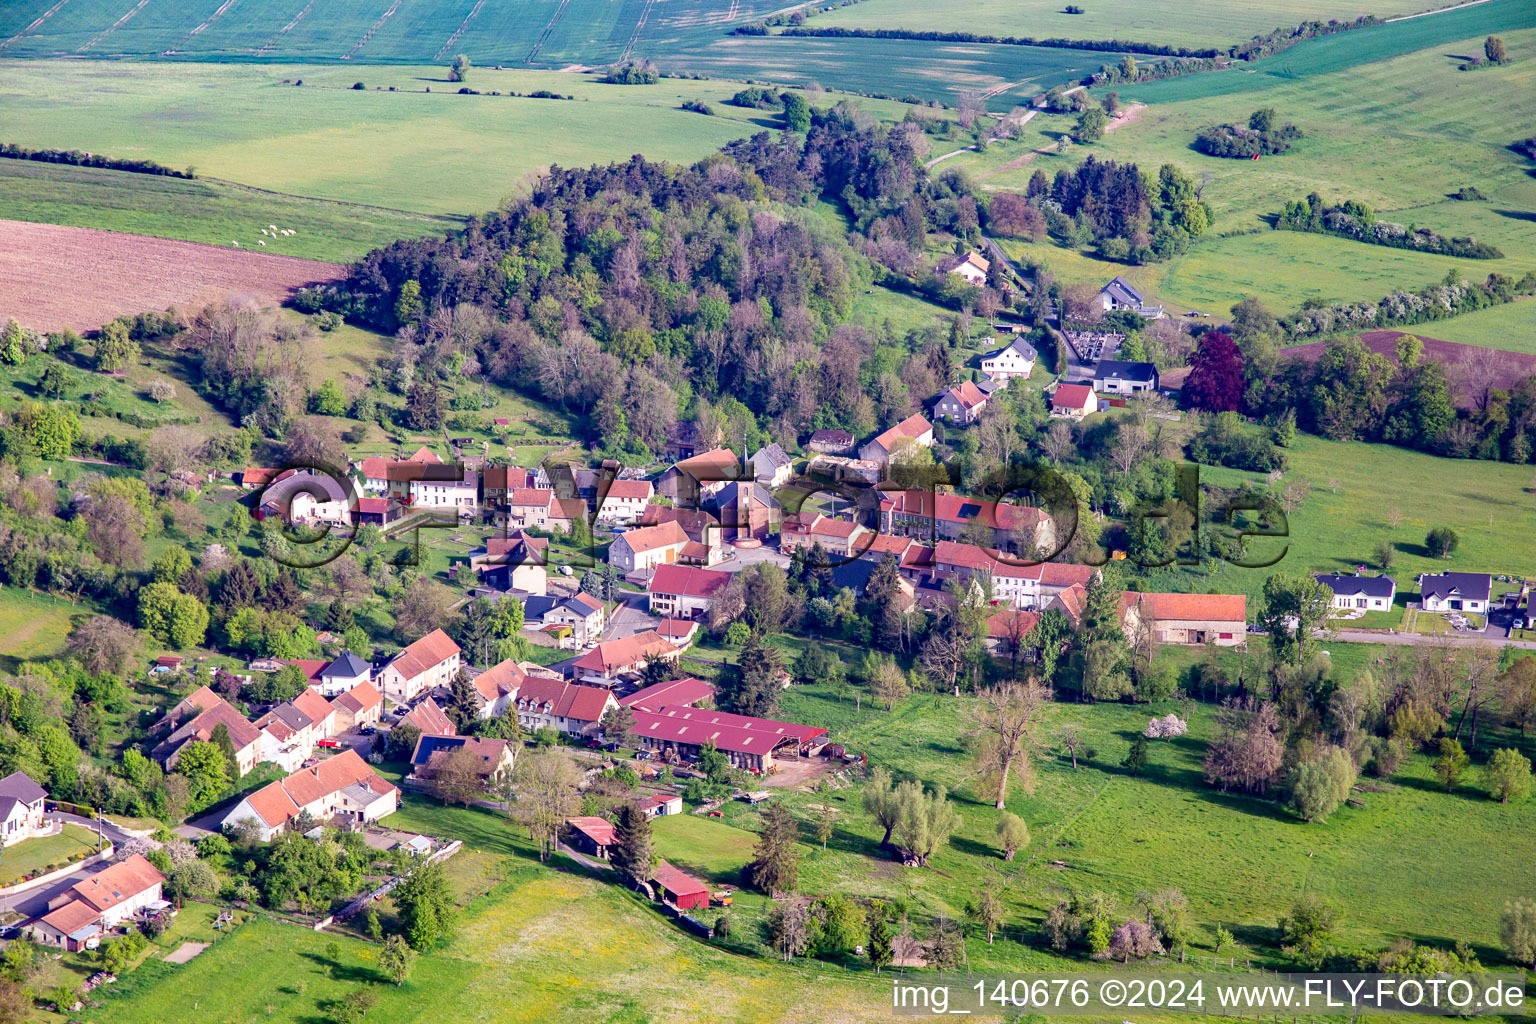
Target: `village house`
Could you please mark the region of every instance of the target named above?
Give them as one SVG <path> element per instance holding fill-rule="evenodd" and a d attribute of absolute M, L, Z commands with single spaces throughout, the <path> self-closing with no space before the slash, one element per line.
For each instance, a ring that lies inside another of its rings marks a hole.
<path fill-rule="evenodd" d="M 956 256 L 942 263 L 945 273 L 960 276 L 969 284 L 979 287 L 985 286 L 991 262 L 975 250 L 962 256 Z"/>
<path fill-rule="evenodd" d="M 598 643 L 594 648 L 570 664 L 568 673 L 581 682 L 607 686 L 627 675 L 642 672 L 651 660 L 675 661 L 680 653 L 679 649 L 653 631 L 647 630 L 630 636 Z"/>
<path fill-rule="evenodd" d="M 497 514 L 508 528 L 526 528 L 551 529 L 551 514 L 555 507 L 555 492 L 550 488 L 518 487 L 509 491 L 502 506 L 497 509 Z"/>
<path fill-rule="evenodd" d="M 1475 614 L 1484 614 L 1488 611 L 1492 588 L 1491 574 L 1477 573 L 1448 572 L 1439 574 L 1425 574 L 1420 576 L 1420 605 L 1424 611 L 1437 613 L 1454 611 Z"/>
<path fill-rule="evenodd" d="M 410 725 L 417 728 L 422 736 L 457 736 L 457 729 L 453 722 L 431 697 L 427 697 L 401 718 L 397 726 Z"/>
<path fill-rule="evenodd" d="M 780 551 L 787 554 L 803 551 L 808 554 L 817 544 L 832 559 L 854 558 L 870 539 L 868 528 L 850 521 L 829 517 L 818 513 L 802 525 L 798 517 L 789 517 L 783 524 L 780 536 Z"/>
<path fill-rule="evenodd" d="M 1050 416 L 1079 420 L 1098 411 L 1099 403 L 1093 387 L 1088 384 L 1072 384 L 1062 383 L 1057 386 L 1051 397 Z"/>
<path fill-rule="evenodd" d="M 479 508 L 480 485 L 478 472 L 456 463 L 444 465 L 423 465 L 420 472 L 408 480 L 407 499 L 413 509 L 452 511 L 461 517 L 472 516 Z"/>
<path fill-rule="evenodd" d="M 1197 646 L 1210 642 L 1218 646 L 1235 646 L 1246 642 L 1246 595 L 1215 595 L 1127 592 L 1122 599 L 1122 619 L 1128 636 L 1134 636 L 1137 630 L 1144 627 L 1150 628 L 1156 640 L 1161 643 Z"/>
<path fill-rule="evenodd" d="M 537 629 L 563 637 L 560 646 L 573 649 L 593 643 L 601 636 L 606 624 L 606 611 L 603 602 L 584 592 L 578 591 L 568 597 L 553 596 L 537 597 L 530 596 L 524 602 L 524 628 Z"/>
<path fill-rule="evenodd" d="M 992 382 L 1004 386 L 1013 379 L 1029 377 L 1038 358 L 1038 351 L 1023 338 L 1015 337 L 1009 344 L 983 356 L 980 366 L 982 371 Z"/>
<path fill-rule="evenodd" d="M 1050 551 L 1055 543 L 1055 526 L 1049 515 L 1039 508 L 919 489 L 906 489 L 882 494 L 880 506 L 880 531 L 883 535 L 915 538 L 929 543 L 941 540 L 957 541 L 963 536 L 988 540 L 989 546 L 1025 550 L 1031 548 Z"/>
<path fill-rule="evenodd" d="M 335 713 L 334 734 L 338 735 L 376 725 L 381 721 L 383 709 L 383 697 L 371 682 L 363 681 L 334 698 L 331 703 Z"/>
<path fill-rule="evenodd" d="M 498 717 L 508 709 L 522 684 L 528 677 L 528 671 L 514 659 L 506 659 L 479 674 L 472 681 L 481 701 L 480 718 L 487 719 Z"/>
<path fill-rule="evenodd" d="M 681 795 L 675 794 L 646 794 L 637 798 L 635 803 L 643 815 L 649 818 L 653 818 L 673 814 L 681 814 L 683 810 L 683 799 Z"/>
<path fill-rule="evenodd" d="M 1073 588 L 1081 590 L 1099 573 L 1095 567 L 1071 563 L 1045 562 L 1034 565 L 1019 565 L 1017 560 L 995 552 L 991 572 L 994 599 L 1018 609 L 1043 609 L 1049 607 L 1053 598 Z"/>
<path fill-rule="evenodd" d="M 942 392 L 935 402 L 933 412 L 935 419 L 946 419 L 962 425 L 970 425 L 978 419 L 987 404 L 988 398 L 973 382 L 965 381 Z"/>
<path fill-rule="evenodd" d="M 649 503 L 654 492 L 652 483 L 647 480 L 614 479 L 609 482 L 608 489 L 601 497 L 597 510 L 597 521 L 601 523 L 618 524 L 631 524 L 638 518 Z"/>
<path fill-rule="evenodd" d="M 164 877 L 142 856 L 136 853 L 95 874 L 81 880 L 48 900 L 45 913 L 22 925 L 22 932 L 34 942 L 72 952 L 96 947 L 107 931 L 130 920 L 137 911 L 160 902 Z"/>
<path fill-rule="evenodd" d="M 1009 657 L 1018 655 L 1015 645 L 1021 644 L 1039 621 L 1039 614 L 1031 611 L 1009 609 L 994 614 L 988 619 L 987 631 L 982 644 L 988 652 L 996 656 Z"/>
<path fill-rule="evenodd" d="M 495 537 L 488 539 L 486 546 L 471 553 L 469 563 L 479 573 L 481 586 L 499 591 L 543 596 L 548 592 L 547 558 L 548 540 L 520 530 L 507 537 Z"/>
<path fill-rule="evenodd" d="M 486 782 L 510 770 L 515 762 L 515 753 L 511 744 L 504 739 L 455 736 L 420 736 L 410 758 L 412 780 L 431 782 L 448 756 L 461 748 L 469 750 L 478 757 L 477 774 Z"/>
<path fill-rule="evenodd" d="M 259 521 L 272 516 L 289 523 L 306 525 L 319 524 L 344 525 L 349 524 L 360 497 L 353 480 L 339 481 L 328 474 L 307 470 L 286 474 L 266 488 L 261 495 L 261 503 L 255 514 Z"/>
<path fill-rule="evenodd" d="M 932 425 L 920 414 L 915 414 L 888 429 L 866 444 L 860 451 L 860 459 L 878 464 L 883 469 L 887 466 L 893 453 L 905 445 L 915 444 L 932 447 L 933 439 Z"/>
<path fill-rule="evenodd" d="M 815 754 L 826 741 L 827 730 L 788 722 L 737 715 L 720 711 L 667 705 L 654 712 L 636 709 L 632 733 L 643 748 L 654 751 L 666 759 L 679 758 L 690 763 L 695 761 L 704 744 L 709 743 L 726 756 L 734 767 L 757 774 L 766 774 L 774 770 L 776 757 L 787 751 L 801 757 Z"/>
<path fill-rule="evenodd" d="M 166 733 L 152 750 L 151 756 L 167 770 L 174 768 L 185 745 L 193 741 L 211 742 L 215 731 L 221 725 L 225 726 L 235 750 L 237 767 L 241 777 L 251 771 L 262 758 L 262 733 L 237 710 L 205 685 L 179 702 L 151 730 L 152 734 Z"/>
<path fill-rule="evenodd" d="M 817 453 L 840 456 L 852 454 L 856 446 L 856 438 L 849 431 L 838 429 L 821 429 L 812 433 L 806 446 L 809 450 Z"/>
<path fill-rule="evenodd" d="M 1148 362 L 1132 362 L 1113 360 L 1101 360 L 1096 367 L 1092 384 L 1094 392 L 1114 394 L 1129 394 L 1157 390 L 1159 377 L 1155 364 Z"/>
<path fill-rule="evenodd" d="M 611 692 L 601 687 L 581 685 L 564 680 L 541 677 L 527 677 L 521 684 L 513 700 L 519 722 L 528 733 L 537 733 L 541 728 L 551 727 L 563 734 L 573 736 L 589 736 L 594 734 L 604 714 L 618 704 Z"/>
<path fill-rule="evenodd" d="M 664 565 L 657 568 L 647 585 L 649 612 L 655 616 L 690 619 L 707 616 L 715 595 L 730 583 L 732 574 L 695 567 Z"/>
<path fill-rule="evenodd" d="M 723 531 L 719 519 L 708 511 L 655 505 L 647 505 L 637 522 L 637 526 L 654 526 L 673 521 L 681 527 L 688 540 L 681 550 L 679 563 L 709 566 L 723 560 Z"/>
<path fill-rule="evenodd" d="M 48 793 L 24 772 L 16 771 L 0 779 L 0 846 L 8 846 L 43 834 L 49 830 L 45 820 L 44 805 Z"/>
<path fill-rule="evenodd" d="M 343 826 L 375 821 L 398 810 L 399 790 L 379 776 L 354 750 L 348 749 L 309 768 L 305 768 L 247 795 L 221 817 L 218 823 L 221 829 L 227 829 L 246 819 L 254 822 L 261 841 L 268 842 L 291 822 L 305 812 L 320 823 L 333 822 Z"/>
<path fill-rule="evenodd" d="M 705 505 L 728 482 L 740 478 L 742 474 L 741 464 L 734 452 L 727 448 L 716 448 L 679 461 L 662 473 L 655 482 L 655 493 L 670 500 L 678 507 L 695 508 Z"/>
<path fill-rule="evenodd" d="M 497 465 L 484 467 L 480 473 L 481 499 L 483 505 L 488 508 L 505 506 L 509 494 L 516 488 L 524 488 L 533 486 L 528 471 L 519 467 Z"/>
<path fill-rule="evenodd" d="M 1148 303 L 1142 293 L 1119 275 L 1099 291 L 1099 302 L 1104 312 L 1126 310 L 1151 319 L 1162 317 L 1162 307 Z"/>
<path fill-rule="evenodd" d="M 309 687 L 296 697 L 273 708 L 253 724 L 262 733 L 261 760 L 275 764 L 287 772 L 294 772 L 312 755 L 317 742 L 333 734 L 335 711 L 317 688 Z"/>
<path fill-rule="evenodd" d="M 1384 611 L 1390 610 L 1395 599 L 1396 583 L 1390 576 L 1372 576 L 1358 573 L 1353 575 L 1339 574 L 1316 574 L 1314 578 L 1333 592 L 1331 605 L 1335 610 Z"/>
<path fill-rule="evenodd" d="M 616 538 L 609 547 L 608 562 L 624 575 L 632 573 L 644 574 L 653 571 L 657 566 L 680 561 L 683 549 L 690 541 L 677 521 L 667 521 L 654 526 L 641 527 L 627 531 Z"/>
<path fill-rule="evenodd" d="M 382 669 L 378 678 L 379 688 L 386 698 L 397 703 L 408 701 L 425 690 L 450 683 L 460 668 L 460 649 L 442 629 L 436 629 L 405 648 Z"/>
<path fill-rule="evenodd" d="M 317 685 L 322 695 L 329 698 L 345 692 L 362 683 L 371 682 L 371 667 L 369 663 L 351 652 L 344 650 L 320 671 Z"/>
<path fill-rule="evenodd" d="M 750 457 L 749 461 L 755 481 L 760 485 L 771 490 L 780 488 L 790 480 L 793 473 L 794 459 L 776 442 L 760 449 Z"/>

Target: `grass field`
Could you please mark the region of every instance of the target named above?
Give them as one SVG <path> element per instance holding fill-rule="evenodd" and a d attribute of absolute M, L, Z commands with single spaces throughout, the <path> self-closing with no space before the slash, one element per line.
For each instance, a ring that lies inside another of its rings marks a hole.
<path fill-rule="evenodd" d="M 72 855 L 94 853 L 98 846 L 97 835 L 88 828 L 67 823 L 60 834 L 35 838 L 6 847 L 3 858 L 0 862 L 0 886 L 11 885 L 24 875 L 45 872 L 64 865 Z"/>
<path fill-rule="evenodd" d="M 438 68 L 401 66 L 332 68 L 206 64 L 160 65 L 95 61 L 45 62 L 0 60 L 0 104 L 6 108 L 4 140 L 36 148 L 71 148 L 195 168 L 198 174 L 275 192 L 427 214 L 477 213 L 493 208 L 550 165 L 581 166 L 643 154 L 655 159 L 692 163 L 728 142 L 779 125 L 775 114 L 723 104 L 739 84 L 668 79 L 655 86 L 609 86 L 582 75 L 476 69 L 471 83 L 477 90 L 525 93 L 544 89 L 577 98 L 573 101 L 455 94 Z M 368 209 L 355 211 L 359 224 L 349 230 L 335 222 L 352 211 L 252 193 L 248 206 L 226 190 L 212 198 L 181 195 L 191 183 L 167 186 L 156 178 L 142 199 L 94 199 L 76 184 L 54 199 L 55 184 L 39 198 L 31 186 L 0 187 L 0 203 L 20 207 L 81 201 L 109 207 L 139 230 L 206 214 L 249 225 L 241 240 L 286 214 L 298 236 L 268 240 L 267 250 L 298 255 L 313 234 L 353 250 L 379 236 L 430 233 L 441 227 Z M 895 103 L 860 101 L 876 116 L 899 119 L 907 108 Z M 711 103 L 715 117 L 680 110 L 685 99 Z M 358 79 L 368 87 L 361 92 L 349 88 Z"/>
<path fill-rule="evenodd" d="M 1420 333 L 1444 340 L 1527 353 L 1536 353 L 1536 301 L 1523 301 L 1481 310 L 1438 323 L 1424 325 L 1417 329 Z"/>
<path fill-rule="evenodd" d="M 1099 0 L 1077 15 L 1066 13 L 1058 0 L 980 0 L 967 6 L 963 25 L 957 23 L 953 10 L 922 0 L 864 0 L 851 6 L 837 8 L 810 19 L 813 27 L 845 26 L 866 29 L 904 29 L 924 31 L 974 31 L 1034 38 L 1103 39 L 1193 47 L 1229 45 L 1273 29 L 1315 19 L 1351 18 L 1365 11 L 1384 17 L 1415 12 L 1434 6 L 1431 0 L 1387 0 L 1364 7 L 1324 0 L 1287 0 L 1282 5 L 1245 0 L 1199 0 L 1174 6 L 1154 6 L 1127 0 Z"/>
<path fill-rule="evenodd" d="M 356 63 L 446 61 L 458 52 L 470 55 L 479 65 L 522 64 L 545 67 L 606 63 L 686 41 L 709 39 L 778 8 L 767 0 L 675 0 L 656 10 L 653 0 L 578 1 L 528 0 L 489 4 L 468 0 L 337 0 L 318 9 L 302 0 L 244 0 L 236 5 L 212 0 L 133 6 L 109 0 L 79 0 L 60 6 L 53 0 L 20 0 L 0 7 L 0 53 L 30 57 L 119 57 L 233 61 L 348 61 Z"/>
<path fill-rule="evenodd" d="M 11 587 L 0 590 L 0 668 L 13 672 L 19 663 L 29 660 L 45 660 L 63 653 L 64 639 L 69 631 L 71 614 L 88 610 L 65 600 Z"/>
<path fill-rule="evenodd" d="M 1481 51 L 1481 37 L 1457 37 L 1434 47 L 1341 72 L 1290 79 L 1256 72 L 1244 75 L 1254 91 L 1210 96 L 1148 93 L 1153 104 L 1092 147 L 1078 146 L 1008 169 L 1027 143 L 993 146 L 986 154 L 965 154 L 945 164 L 969 169 L 983 189 L 1022 189 L 1036 168 L 1051 176 L 1057 168 L 1094 157 L 1134 162 L 1147 170 L 1171 162 L 1205 181 L 1203 196 L 1216 212 L 1214 234 L 1254 230 L 1258 233 L 1204 239 L 1170 263 L 1131 269 L 1127 276 L 1179 311 L 1193 308 L 1221 314 L 1243 294 L 1256 294 L 1278 311 L 1292 310 L 1307 300 L 1371 300 L 1397 287 L 1416 289 L 1442 278 L 1452 267 L 1477 279 L 1492 271 L 1518 275 L 1536 266 L 1536 248 L 1528 219 L 1536 208 L 1536 179 L 1527 173 L 1530 164 L 1506 148 L 1536 116 L 1536 30 L 1509 31 L 1507 42 L 1522 58 L 1509 66 L 1471 74 L 1457 71 L 1458 55 Z M 1470 235 L 1501 248 L 1504 260 L 1459 260 L 1313 235 L 1269 231 L 1262 217 L 1314 191 L 1330 199 L 1359 198 L 1377 209 L 1382 219 L 1430 227 L 1446 235 Z M 1307 134 L 1290 153 L 1257 161 L 1208 158 L 1190 148 L 1196 133 L 1205 125 L 1245 120 L 1252 108 L 1268 105 Z M 1100 282 L 1126 269 L 1048 244 L 1016 245 L 1016 254 L 1046 260 L 1061 279 Z M 1446 197 L 1464 185 L 1474 185 L 1490 198 L 1488 202 L 1454 202 Z M 1401 24 L 1456 24 L 1448 14 Z M 1332 41 L 1322 40 L 1295 47 L 1294 53 Z"/>

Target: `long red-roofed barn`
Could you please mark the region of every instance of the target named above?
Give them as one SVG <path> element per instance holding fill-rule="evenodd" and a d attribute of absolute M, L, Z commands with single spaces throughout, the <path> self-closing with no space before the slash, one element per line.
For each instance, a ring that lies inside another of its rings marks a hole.
<path fill-rule="evenodd" d="M 827 736 L 827 729 L 692 707 L 667 705 L 655 711 L 635 709 L 635 726 L 630 732 L 644 748 L 692 762 L 696 760 L 702 747 L 707 743 L 726 755 L 733 766 L 759 775 L 774 771 L 775 757 L 785 752 L 805 756 L 817 753 Z"/>

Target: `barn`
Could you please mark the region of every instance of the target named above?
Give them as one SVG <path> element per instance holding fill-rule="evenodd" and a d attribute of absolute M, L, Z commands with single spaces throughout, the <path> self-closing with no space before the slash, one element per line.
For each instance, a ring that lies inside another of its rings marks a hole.
<path fill-rule="evenodd" d="M 709 889 L 705 884 L 663 860 L 658 860 L 653 879 L 665 899 L 684 911 L 699 908 L 707 908 L 709 901 Z"/>

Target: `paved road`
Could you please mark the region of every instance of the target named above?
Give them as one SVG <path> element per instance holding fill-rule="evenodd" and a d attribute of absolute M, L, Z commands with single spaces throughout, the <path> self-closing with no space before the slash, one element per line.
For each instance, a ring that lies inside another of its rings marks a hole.
<path fill-rule="evenodd" d="M 609 640 L 622 638 L 654 628 L 660 620 L 648 613 L 648 598 L 646 594 L 636 594 L 622 591 L 619 596 L 620 603 L 616 604 L 610 615 L 602 639 Z"/>
<path fill-rule="evenodd" d="M 80 867 L 63 878 L 31 887 L 21 891 L 0 896 L 0 914 L 14 911 L 29 917 L 35 916 L 45 910 L 47 902 L 54 896 L 66 890 L 82 880 L 104 869 L 105 864 Z M 102 831 L 115 845 L 133 837 L 133 834 L 114 825 L 71 814 L 52 812 L 46 815 L 47 820 L 58 820 Z"/>

